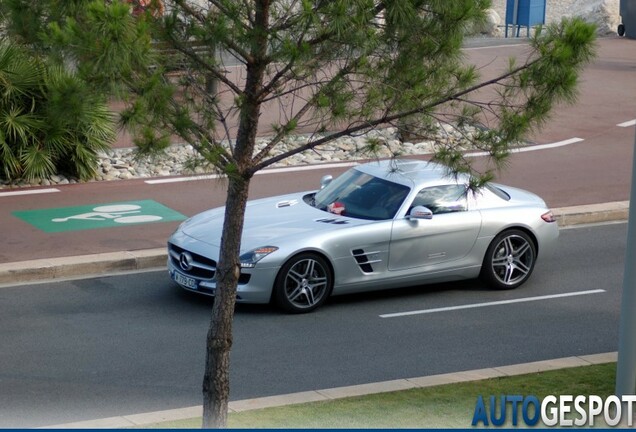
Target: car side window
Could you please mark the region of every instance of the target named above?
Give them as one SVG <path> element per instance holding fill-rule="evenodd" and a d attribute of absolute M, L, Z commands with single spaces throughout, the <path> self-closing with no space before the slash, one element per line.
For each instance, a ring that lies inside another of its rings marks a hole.
<path fill-rule="evenodd" d="M 413 202 L 409 210 L 416 206 L 424 206 L 431 210 L 433 214 L 440 214 L 465 211 L 467 210 L 467 189 L 465 185 L 444 185 L 429 187 L 420 190 Z"/>

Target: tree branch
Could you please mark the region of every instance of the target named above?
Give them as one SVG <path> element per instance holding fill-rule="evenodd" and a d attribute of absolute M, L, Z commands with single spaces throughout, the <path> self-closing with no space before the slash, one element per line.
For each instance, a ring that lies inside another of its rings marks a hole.
<path fill-rule="evenodd" d="M 535 59 L 527 63 L 495 78 L 488 80 L 446 97 L 434 102 L 406 111 L 390 115 L 384 115 L 361 125 L 348 128 L 311 142 L 256 164 L 249 170 L 254 173 L 268 166 L 292 156 L 317 147 L 342 137 L 358 132 L 371 129 L 380 125 L 390 123 L 396 120 L 427 111 L 431 109 L 457 99 L 465 95 L 497 83 L 510 77 L 529 67 L 541 59 Z"/>

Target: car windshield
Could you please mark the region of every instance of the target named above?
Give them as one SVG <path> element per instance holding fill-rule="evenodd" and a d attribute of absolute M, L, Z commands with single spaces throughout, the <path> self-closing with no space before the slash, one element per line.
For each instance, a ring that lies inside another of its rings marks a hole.
<path fill-rule="evenodd" d="M 409 187 L 395 183 L 366 174 L 354 169 L 351 169 L 334 180 L 316 194 L 314 198 L 314 205 L 321 210 L 344 216 L 361 219 L 378 220 L 392 219 L 395 215 L 409 192 Z"/>

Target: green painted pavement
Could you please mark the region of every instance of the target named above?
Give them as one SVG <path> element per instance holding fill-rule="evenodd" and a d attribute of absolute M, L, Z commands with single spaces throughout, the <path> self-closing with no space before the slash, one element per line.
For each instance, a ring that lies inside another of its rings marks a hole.
<path fill-rule="evenodd" d="M 140 201 L 131 201 L 58 208 L 42 209 L 27 211 L 16 211 L 11 214 L 45 232 L 49 233 L 128 226 L 149 223 L 176 221 L 185 220 L 186 216 L 153 200 L 144 200 Z"/>

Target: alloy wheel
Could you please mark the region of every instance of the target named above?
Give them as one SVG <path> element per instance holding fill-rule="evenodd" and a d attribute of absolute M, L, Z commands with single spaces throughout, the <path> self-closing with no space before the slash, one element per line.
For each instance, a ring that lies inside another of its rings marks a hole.
<path fill-rule="evenodd" d="M 533 267 L 535 258 L 534 248 L 528 239 L 519 235 L 510 235 L 503 238 L 495 247 L 491 262 L 493 274 L 501 283 L 507 286 L 514 286 L 522 282 L 529 277 Z"/>
<path fill-rule="evenodd" d="M 317 255 L 309 254 L 304 254 L 293 258 L 283 266 L 276 284 L 275 297 L 279 305 L 290 312 L 299 313 L 311 311 L 321 305 L 330 294 L 332 283 L 331 271 L 326 261 Z"/>

